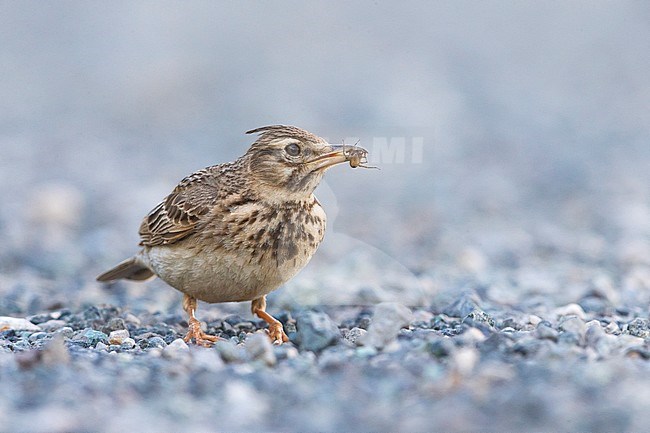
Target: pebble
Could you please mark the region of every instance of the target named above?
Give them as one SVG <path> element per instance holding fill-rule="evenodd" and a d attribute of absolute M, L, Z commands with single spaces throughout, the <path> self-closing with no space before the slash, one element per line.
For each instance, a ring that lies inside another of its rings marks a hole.
<path fill-rule="evenodd" d="M 48 337 L 48 333 L 44 332 L 34 332 L 36 333 L 32 333 L 28 338 L 28 341 L 33 342 L 35 342 L 39 340 L 44 339 Z"/>
<path fill-rule="evenodd" d="M 108 345 L 108 337 L 105 333 L 91 329 L 85 329 L 82 333 L 78 341 L 82 341 L 88 346 L 94 347 L 97 343 L 101 342 Z"/>
<path fill-rule="evenodd" d="M 262 333 L 255 333 L 247 337 L 245 344 L 246 353 L 251 360 L 259 360 L 265 363 L 266 365 L 271 366 L 275 365 L 277 361 L 271 341 L 268 336 Z"/>
<path fill-rule="evenodd" d="M 611 321 L 605 328 L 605 329 L 607 333 L 616 335 L 620 334 L 621 330 L 616 321 Z"/>
<path fill-rule="evenodd" d="M 67 325 L 67 322 L 63 320 L 52 319 L 45 322 L 39 324 L 40 328 L 44 331 L 50 332 L 55 331 L 64 327 Z"/>
<path fill-rule="evenodd" d="M 635 320 L 630 321 L 627 325 L 627 330 L 629 334 L 638 337 L 643 338 L 647 338 L 650 334 L 649 323 L 648 319 L 638 318 L 633 319 Z"/>
<path fill-rule="evenodd" d="M 104 332 L 111 333 L 114 331 L 122 330 L 126 330 L 127 329 L 126 324 L 124 319 L 118 317 L 114 317 L 110 319 L 109 320 L 106 326 L 103 330 Z"/>
<path fill-rule="evenodd" d="M 558 327 L 560 331 L 570 332 L 582 337 L 585 335 L 586 330 L 586 326 L 585 321 L 577 316 L 564 316 L 560 321 Z"/>
<path fill-rule="evenodd" d="M 308 311 L 298 315 L 296 324 L 297 332 L 296 342 L 301 349 L 316 352 L 336 343 L 341 337 L 341 333 L 338 327 L 326 313 Z"/>
<path fill-rule="evenodd" d="M 585 320 L 586 316 L 585 312 L 581 306 L 575 303 L 571 303 L 564 306 L 556 308 L 552 313 L 557 317 L 570 316 L 572 315 L 577 317 L 582 320 Z"/>
<path fill-rule="evenodd" d="M 121 349 L 133 349 L 136 345 L 136 343 L 134 339 L 127 337 L 121 341 L 120 346 Z"/>
<path fill-rule="evenodd" d="M 356 348 L 355 352 L 356 356 L 363 358 L 373 357 L 374 356 L 378 354 L 378 350 L 373 347 L 369 346 L 362 346 L 364 347 L 360 347 Z"/>
<path fill-rule="evenodd" d="M 129 331 L 125 329 L 119 329 L 121 330 L 117 330 L 110 332 L 108 339 L 110 344 L 119 345 L 121 345 L 124 340 L 130 337 Z"/>
<path fill-rule="evenodd" d="M 119 347 L 117 346 L 110 346 L 110 347 L 104 343 L 100 341 L 95 345 L 95 349 L 100 351 L 115 350 Z"/>
<path fill-rule="evenodd" d="M 192 362 L 193 366 L 197 368 L 202 369 L 214 373 L 221 371 L 224 367 L 224 362 L 216 350 L 197 350 L 193 351 Z M 216 343 L 220 345 L 220 342 Z"/>
<path fill-rule="evenodd" d="M 477 296 L 473 294 L 465 293 L 456 300 L 443 309 L 442 313 L 450 317 L 465 318 L 471 313 L 476 310 L 481 310 L 478 306 L 478 301 Z"/>
<path fill-rule="evenodd" d="M 476 328 L 472 327 L 468 328 L 458 337 L 460 342 L 465 345 L 474 345 L 481 342 L 485 341 L 487 337 L 480 330 Z"/>
<path fill-rule="evenodd" d="M 286 344 L 281 345 L 273 345 L 273 349 L 275 354 L 278 361 L 286 359 L 292 359 L 298 357 L 300 354 L 297 348 L 292 345 Z"/>
<path fill-rule="evenodd" d="M 224 362 L 229 363 L 241 363 L 246 361 L 247 356 L 244 349 L 241 346 L 233 344 L 231 341 L 219 341 L 215 346 L 216 350 L 219 354 Z"/>
<path fill-rule="evenodd" d="M 164 348 L 162 353 L 163 357 L 170 359 L 178 359 L 183 358 L 190 355 L 189 354 L 190 349 L 183 339 L 179 338 L 174 340 L 168 345 Z"/>
<path fill-rule="evenodd" d="M 346 332 L 345 332 L 344 336 L 345 340 L 346 340 L 352 344 L 355 344 L 360 343 L 360 339 L 361 339 L 369 332 L 366 330 L 358 327 L 354 327 Z"/>
<path fill-rule="evenodd" d="M 0 331 L 9 329 L 10 330 L 40 331 L 42 329 L 28 320 L 24 318 L 17 318 L 5 316 L 0 316 Z"/>
<path fill-rule="evenodd" d="M 587 323 L 586 325 L 585 340 L 587 345 L 591 347 L 596 348 L 600 340 L 607 335 L 605 331 L 598 321 L 594 320 Z"/>
<path fill-rule="evenodd" d="M 367 334 L 359 339 L 361 344 L 371 346 L 380 349 L 386 346 L 395 340 L 401 328 L 409 325 L 413 315 L 410 309 L 401 304 L 392 302 L 385 302 L 377 305 Z"/>
<path fill-rule="evenodd" d="M 164 339 L 158 336 L 154 336 L 146 340 L 146 347 L 149 348 L 163 348 L 167 346 L 167 345 Z"/>

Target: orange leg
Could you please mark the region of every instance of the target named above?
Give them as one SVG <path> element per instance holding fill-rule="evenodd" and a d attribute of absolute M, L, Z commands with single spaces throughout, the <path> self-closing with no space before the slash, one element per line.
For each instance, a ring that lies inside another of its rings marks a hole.
<path fill-rule="evenodd" d="M 251 308 L 252 313 L 265 321 L 269 325 L 268 334 L 274 344 L 281 344 L 290 340 L 283 329 L 282 323 L 273 317 L 265 311 L 266 307 L 266 296 L 263 296 L 252 301 Z"/>
<path fill-rule="evenodd" d="M 193 338 L 197 345 L 200 345 L 206 347 L 210 347 L 215 342 L 219 340 L 219 337 L 207 334 L 201 328 L 201 323 L 195 316 L 195 311 L 197 307 L 197 300 L 189 295 L 185 294 L 183 300 L 183 309 L 189 314 L 188 327 L 188 331 L 184 339 L 185 342 L 190 342 Z"/>

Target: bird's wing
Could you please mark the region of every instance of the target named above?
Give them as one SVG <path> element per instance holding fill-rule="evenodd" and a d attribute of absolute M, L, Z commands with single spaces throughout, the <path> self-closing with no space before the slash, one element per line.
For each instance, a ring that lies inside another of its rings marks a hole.
<path fill-rule="evenodd" d="M 193 233 L 198 223 L 212 208 L 217 201 L 219 189 L 214 176 L 209 176 L 210 167 L 196 172 L 182 180 L 176 187 L 172 193 L 168 196 L 143 219 L 139 232 L 141 239 L 140 246 L 152 246 L 172 244 L 181 240 Z"/>

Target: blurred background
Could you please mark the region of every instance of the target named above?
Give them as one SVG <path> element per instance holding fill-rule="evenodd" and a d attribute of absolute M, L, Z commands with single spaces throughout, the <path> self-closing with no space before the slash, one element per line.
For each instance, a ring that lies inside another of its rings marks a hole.
<path fill-rule="evenodd" d="M 102 289 L 93 277 L 137 250 L 139 221 L 181 178 L 195 170 L 239 157 L 254 139 L 243 131 L 267 124 L 295 124 L 335 142 L 361 142 L 381 170 L 333 168 L 318 192 L 330 217 L 326 241 L 310 265 L 272 300 L 279 304 L 360 303 L 396 298 L 413 305 L 430 303 L 434 296 L 484 286 L 484 296 L 506 303 L 552 294 L 557 303 L 570 302 L 587 291 L 615 289 L 620 302 L 650 302 L 650 65 L 650 4 L 643 2 L 476 2 L 217 2 L 2 2 L 0 10 L 0 314 L 23 314 L 90 303 L 112 303 L 125 306 L 180 311 L 180 295 L 159 282 Z"/>

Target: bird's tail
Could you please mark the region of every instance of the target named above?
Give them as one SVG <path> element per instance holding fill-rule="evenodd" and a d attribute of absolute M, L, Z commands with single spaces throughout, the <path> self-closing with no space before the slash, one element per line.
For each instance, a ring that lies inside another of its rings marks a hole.
<path fill-rule="evenodd" d="M 111 269 L 99 275 L 96 279 L 102 282 L 108 282 L 120 279 L 125 279 L 139 281 L 146 280 L 154 276 L 154 273 L 147 267 L 136 260 L 135 256 L 120 263 Z"/>

